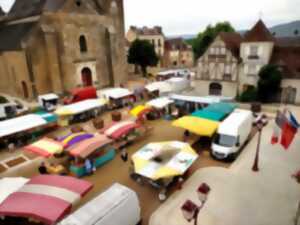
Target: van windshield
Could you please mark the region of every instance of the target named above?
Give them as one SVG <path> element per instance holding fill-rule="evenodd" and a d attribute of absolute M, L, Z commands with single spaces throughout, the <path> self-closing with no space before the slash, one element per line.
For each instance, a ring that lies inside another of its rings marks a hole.
<path fill-rule="evenodd" d="M 226 147 L 233 147 L 236 143 L 236 137 L 234 136 L 227 135 L 221 134 L 217 134 L 214 141 L 215 144 Z"/>

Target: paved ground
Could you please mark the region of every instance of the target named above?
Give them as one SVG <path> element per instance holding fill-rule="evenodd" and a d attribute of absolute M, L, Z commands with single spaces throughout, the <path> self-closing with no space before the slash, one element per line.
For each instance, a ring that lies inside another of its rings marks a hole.
<path fill-rule="evenodd" d="M 206 182 L 211 186 L 212 190 L 206 203 L 199 216 L 199 223 L 203 225 L 284 225 L 293 224 L 300 198 L 300 191 L 299 184 L 295 180 L 291 178 L 291 174 L 300 169 L 300 154 L 299 150 L 300 142 L 299 134 L 289 151 L 285 151 L 279 146 L 273 146 L 269 144 L 272 132 L 273 122 L 263 131 L 260 159 L 260 172 L 254 174 L 251 170 L 256 149 L 257 137 L 254 138 L 244 150 L 236 162 L 228 169 L 212 167 L 199 170 L 186 182 L 183 191 L 174 193 L 165 203 L 160 206 L 152 216 L 150 220 L 150 225 L 182 225 L 189 224 L 183 218 L 180 208 L 187 198 L 198 202 L 195 190 L 202 182 Z M 294 107 L 289 107 L 293 110 L 300 119 L 300 108 Z"/>
<path fill-rule="evenodd" d="M 132 181 L 129 177 L 129 161 L 127 164 L 123 163 L 118 155 L 114 160 L 103 167 L 98 169 L 94 175 L 84 179 L 91 181 L 95 185 L 92 191 L 80 204 L 83 204 L 99 194 L 115 182 L 118 182 L 131 188 L 137 192 L 141 203 L 143 220 L 145 225 L 147 225 L 150 216 L 161 204 L 158 199 L 158 192 L 151 187 L 147 185 L 142 186 Z M 157 120 L 159 121 L 148 122 L 148 125 L 152 126 L 154 129 L 150 135 L 135 142 L 128 150 L 130 154 L 132 154 L 146 144 L 150 142 L 154 142 L 176 140 L 182 140 L 183 130 L 171 126 L 171 122 L 162 120 Z M 12 170 L 8 173 L 1 174 L 0 176 L 21 176 L 30 177 L 37 173 L 37 168 L 42 160 L 40 158 L 33 161 L 29 161 L 22 166 Z M 228 167 L 230 164 L 218 162 L 210 158 L 210 157 L 207 151 L 201 153 L 199 158 L 192 168 L 192 172 L 193 172 L 200 168 L 213 166 L 220 167 Z M 92 127 L 90 122 L 82 125 L 86 129 L 91 132 L 95 131 Z M 20 151 L 11 155 L 7 153 L 0 154 L 0 160 L 2 158 L 20 154 Z M 108 112 L 104 117 L 106 122 L 111 121 Z M 56 135 L 66 133 L 66 130 L 55 132 Z"/>

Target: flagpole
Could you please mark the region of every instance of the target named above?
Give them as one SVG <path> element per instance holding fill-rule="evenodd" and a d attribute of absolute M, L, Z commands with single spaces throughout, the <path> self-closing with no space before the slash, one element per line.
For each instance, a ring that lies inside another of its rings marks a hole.
<path fill-rule="evenodd" d="M 252 169 L 252 171 L 257 172 L 259 171 L 258 163 L 259 161 L 260 147 L 262 132 L 262 128 L 258 128 L 258 140 L 257 145 L 255 158 L 254 163 Z"/>

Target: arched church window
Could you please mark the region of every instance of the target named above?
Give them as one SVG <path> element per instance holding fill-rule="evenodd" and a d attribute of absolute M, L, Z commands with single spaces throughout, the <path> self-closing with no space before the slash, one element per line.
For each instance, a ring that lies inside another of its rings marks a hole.
<path fill-rule="evenodd" d="M 87 46 L 87 44 L 86 39 L 84 35 L 81 35 L 79 39 L 80 51 L 82 53 L 84 53 L 88 51 Z"/>

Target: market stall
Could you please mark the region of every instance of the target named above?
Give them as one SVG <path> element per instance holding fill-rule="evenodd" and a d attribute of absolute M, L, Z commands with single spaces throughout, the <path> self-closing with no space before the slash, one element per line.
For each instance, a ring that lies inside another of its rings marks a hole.
<path fill-rule="evenodd" d="M 92 188 L 92 184 L 88 182 L 71 177 L 61 176 L 42 175 L 33 178 L 17 190 L 9 195 L 0 205 L 0 215 L 5 222 L 6 217 L 13 217 L 17 220 L 23 218 L 36 221 L 48 225 L 54 225 L 71 212 L 72 206 L 78 203 L 82 197 L 86 195 Z"/>
<path fill-rule="evenodd" d="M 112 140 L 108 138 L 104 135 L 97 135 L 94 137 L 81 142 L 73 147 L 69 149 L 68 153 L 75 158 L 74 162 L 70 166 L 70 172 L 76 176 L 81 177 L 89 173 L 87 172 L 84 163 L 87 158 L 92 161 L 94 167 L 97 168 L 112 160 L 115 156 L 115 149 L 111 146 Z"/>
<path fill-rule="evenodd" d="M 189 144 L 181 142 L 175 141 L 170 142 L 152 143 L 145 146 L 134 154 L 132 157 L 132 160 L 134 168 L 134 175 L 140 179 L 143 179 L 147 182 L 160 189 L 167 188 L 172 182 L 175 178 L 183 175 L 191 166 L 195 162 L 198 157 L 197 153 L 191 148 Z"/>
<path fill-rule="evenodd" d="M 153 113 L 154 111 L 152 107 L 151 106 L 143 105 L 139 105 L 135 107 L 130 111 L 130 114 L 139 120 L 141 120 L 145 119 L 145 118 L 149 113 Z"/>
<path fill-rule="evenodd" d="M 34 138 L 38 135 L 40 131 L 42 131 L 47 124 L 47 121 L 40 116 L 35 114 L 29 114 L 24 116 L 23 116 L 3 121 L 0 122 L 0 142 L 6 142 L 7 144 L 12 143 L 20 145 L 25 143 L 30 139 Z"/>
<path fill-rule="evenodd" d="M 162 115 L 166 117 L 171 117 L 173 113 L 174 110 L 173 109 L 172 110 L 174 101 L 167 97 L 161 97 L 154 99 L 146 103 L 147 106 L 151 106 L 152 107 Z"/>
<path fill-rule="evenodd" d="M 66 148 L 68 148 L 76 144 L 81 143 L 79 142 L 95 137 L 93 136 L 95 135 L 84 132 L 79 132 L 75 133 L 72 133 L 58 139 L 64 146 Z"/>
<path fill-rule="evenodd" d="M 64 126 L 66 126 L 72 123 L 78 122 L 85 121 L 88 119 L 95 117 L 101 113 L 104 109 L 107 103 L 108 102 L 104 99 L 88 99 L 90 100 L 86 100 L 69 105 L 64 106 L 56 110 L 55 113 L 59 118 L 59 125 Z"/>
<path fill-rule="evenodd" d="M 49 138 L 44 138 L 36 142 L 25 147 L 23 149 L 27 151 L 36 154 L 43 157 L 48 158 L 55 155 L 62 154 L 62 153 L 64 149 L 64 144 L 63 144 L 60 142 L 53 140 Z"/>
<path fill-rule="evenodd" d="M 212 104 L 205 108 L 206 111 L 216 112 L 219 113 L 223 113 L 227 115 L 228 115 L 232 112 L 233 112 L 236 107 L 237 109 L 237 104 L 231 103 L 223 103 L 222 102 L 218 103 Z"/>
<path fill-rule="evenodd" d="M 112 109 L 124 107 L 125 105 L 135 101 L 135 97 L 133 92 L 125 88 L 108 88 L 110 89 L 106 89 L 98 91 L 98 95 L 105 99 L 109 102 L 109 104 Z"/>
<path fill-rule="evenodd" d="M 214 121 L 222 121 L 226 116 L 226 114 L 222 112 L 219 112 L 209 111 L 205 109 L 201 110 L 199 110 L 194 112 L 194 113 L 191 114 L 192 116 L 204 119 L 206 119 Z"/>
<path fill-rule="evenodd" d="M 178 119 L 174 121 L 172 125 L 176 127 L 179 127 L 189 131 L 192 133 L 202 136 L 208 137 L 212 137 L 215 133 L 218 127 L 219 123 L 219 122 L 214 121 L 206 119 L 204 119 L 192 116 L 185 116 L 183 117 Z"/>
<path fill-rule="evenodd" d="M 128 144 L 140 136 L 141 136 L 144 131 L 143 127 L 138 123 L 134 121 L 128 120 L 127 121 L 115 122 L 101 130 L 100 133 L 101 133 L 114 140 L 115 141 L 114 146 L 115 144 L 116 149 L 118 149 Z"/>
<path fill-rule="evenodd" d="M 165 96 L 172 92 L 172 88 L 170 84 L 171 83 L 169 83 L 165 81 L 157 81 L 159 82 L 154 82 L 149 84 L 145 86 L 145 88 L 148 93 L 148 95 L 157 97 L 162 96 Z M 159 96 L 156 96 L 157 94 L 154 93 L 158 93 L 158 95 Z"/>
<path fill-rule="evenodd" d="M 57 108 L 58 103 L 59 99 L 59 96 L 53 93 L 49 93 L 51 94 L 47 94 L 38 96 L 38 102 L 40 107 L 41 107 L 48 112 L 53 111 Z"/>

